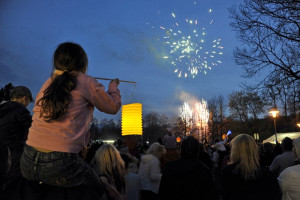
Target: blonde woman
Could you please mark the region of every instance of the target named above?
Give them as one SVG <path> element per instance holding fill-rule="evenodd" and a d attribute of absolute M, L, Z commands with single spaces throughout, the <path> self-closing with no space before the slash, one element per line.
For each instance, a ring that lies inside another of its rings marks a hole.
<path fill-rule="evenodd" d="M 254 139 L 250 136 L 246 134 L 241 134 L 234 138 L 231 143 L 231 147 L 230 164 L 224 168 L 222 175 L 222 196 L 224 200 L 241 200 L 239 199 L 248 200 L 252 199 L 259 200 L 277 200 L 281 199 L 280 189 L 275 176 L 265 168 L 261 168 L 259 164 L 259 160 L 258 147 Z"/>
<path fill-rule="evenodd" d="M 106 182 L 110 184 L 111 184 L 123 197 L 125 193 L 125 165 L 123 160 L 120 155 L 119 151 L 112 145 L 108 144 L 105 144 L 102 146 L 96 151 L 95 156 L 95 163 L 94 168 L 96 172 L 100 177 L 103 182 Z"/>
<path fill-rule="evenodd" d="M 144 200 L 154 200 L 158 199 L 158 188 L 160 183 L 161 177 L 160 161 L 159 160 L 166 152 L 164 146 L 159 144 L 160 143 L 153 143 L 149 148 L 146 153 L 146 155 L 142 156 L 139 170 L 138 174 L 140 178 L 141 182 L 141 199 Z"/>

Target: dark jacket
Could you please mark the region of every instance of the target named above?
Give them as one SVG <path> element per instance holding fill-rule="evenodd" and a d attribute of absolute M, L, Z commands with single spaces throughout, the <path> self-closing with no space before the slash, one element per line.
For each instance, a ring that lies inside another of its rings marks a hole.
<path fill-rule="evenodd" d="M 222 172 L 222 196 L 224 200 L 242 200 L 240 199 L 247 200 L 281 200 L 281 191 L 278 183 L 276 177 L 268 170 L 262 167 L 256 178 L 252 180 L 245 180 L 242 176 L 240 172 L 235 170 L 237 165 L 235 164 L 231 164 L 224 168 Z"/>
<path fill-rule="evenodd" d="M 31 125 L 32 119 L 30 113 L 23 105 L 16 102 L 2 102 L 0 105 L 0 141 L 1 141 L 7 145 L 10 149 L 12 151 L 18 150 L 22 151 L 24 145 L 27 138 L 29 128 Z"/>
<path fill-rule="evenodd" d="M 180 158 L 179 160 L 168 162 L 165 167 L 163 172 L 159 188 L 159 200 L 166 200 L 170 199 L 175 200 L 195 200 L 193 199 L 202 200 L 213 200 L 218 199 L 216 192 L 214 187 L 213 180 L 210 170 L 201 162 L 197 160 L 192 160 Z"/>
<path fill-rule="evenodd" d="M 203 151 L 200 151 L 197 159 L 198 160 L 202 162 L 204 164 L 211 170 L 212 170 L 213 164 L 212 166 L 212 161 L 208 153 Z"/>

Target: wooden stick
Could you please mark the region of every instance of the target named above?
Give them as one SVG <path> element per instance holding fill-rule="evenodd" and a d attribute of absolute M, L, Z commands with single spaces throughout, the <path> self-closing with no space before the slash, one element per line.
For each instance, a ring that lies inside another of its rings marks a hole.
<path fill-rule="evenodd" d="M 106 80 L 115 80 L 113 79 L 105 78 L 95 77 L 94 76 L 95 79 Z M 136 84 L 136 82 L 130 81 L 119 80 L 119 82 L 123 82 Z"/>

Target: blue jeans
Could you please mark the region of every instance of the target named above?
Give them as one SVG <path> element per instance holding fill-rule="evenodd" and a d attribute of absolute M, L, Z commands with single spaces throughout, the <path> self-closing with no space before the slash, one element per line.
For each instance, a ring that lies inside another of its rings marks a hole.
<path fill-rule="evenodd" d="M 103 187 L 102 183 L 100 179 L 94 171 L 79 155 L 75 153 L 55 152 L 44 153 L 37 150 L 30 146 L 25 145 L 23 154 L 22 155 L 20 163 L 23 177 L 29 180 L 42 182 L 46 184 L 57 186 L 68 187 L 72 187 L 80 185 L 85 185 L 94 188 L 98 191 L 103 192 Z"/>

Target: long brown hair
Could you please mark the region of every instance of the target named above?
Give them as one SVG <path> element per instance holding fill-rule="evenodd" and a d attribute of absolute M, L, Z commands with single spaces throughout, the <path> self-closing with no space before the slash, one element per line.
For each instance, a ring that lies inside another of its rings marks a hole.
<path fill-rule="evenodd" d="M 53 69 L 62 71 L 63 73 L 59 75 L 54 75 L 52 83 L 49 86 L 44 92 L 44 96 L 39 100 L 37 101 L 37 105 L 41 106 L 40 116 L 45 118 L 45 121 L 49 122 L 53 120 L 59 120 L 63 119 L 65 113 L 70 103 L 72 98 L 71 91 L 75 89 L 77 85 L 77 78 L 78 72 L 86 73 L 88 62 L 87 56 L 84 50 L 80 45 L 70 42 L 66 42 L 59 45 L 54 53 L 53 60 Z"/>

